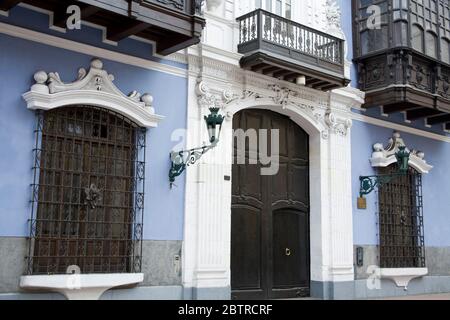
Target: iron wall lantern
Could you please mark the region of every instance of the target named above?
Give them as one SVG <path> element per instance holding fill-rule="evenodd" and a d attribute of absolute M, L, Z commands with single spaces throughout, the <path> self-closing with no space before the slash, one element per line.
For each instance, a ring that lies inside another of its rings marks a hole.
<path fill-rule="evenodd" d="M 171 167 L 169 174 L 169 179 L 171 187 L 172 188 L 177 177 L 181 175 L 185 171 L 187 167 L 193 165 L 205 154 L 212 149 L 216 147 L 219 141 L 223 123 L 225 117 L 219 114 L 219 108 L 210 108 L 210 114 L 204 117 L 208 131 L 210 145 L 196 148 L 188 150 L 184 150 L 177 152 L 170 153 Z"/>
<path fill-rule="evenodd" d="M 223 116 L 219 114 L 219 108 L 210 108 L 210 115 L 204 117 L 205 120 L 207 125 L 210 142 L 211 143 L 213 144 L 218 142 L 220 138 L 220 134 L 222 127 L 224 119 L 224 117 Z"/>
<path fill-rule="evenodd" d="M 399 172 L 405 174 L 406 174 L 409 168 L 409 166 L 410 152 L 407 151 L 405 146 L 401 146 L 396 154 L 397 161 L 399 168 Z"/>
<path fill-rule="evenodd" d="M 360 194 L 358 200 L 358 209 L 367 209 L 367 204 L 365 196 L 371 194 L 378 186 L 378 188 L 384 184 L 388 183 L 397 177 L 406 175 L 408 173 L 409 165 L 410 153 L 405 146 L 400 146 L 396 156 L 398 167 L 398 171 L 397 173 L 382 175 L 364 176 L 360 176 Z"/>

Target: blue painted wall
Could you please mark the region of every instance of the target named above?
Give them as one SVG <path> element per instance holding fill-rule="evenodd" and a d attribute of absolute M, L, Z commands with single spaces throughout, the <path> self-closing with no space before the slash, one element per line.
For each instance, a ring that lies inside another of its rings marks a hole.
<path fill-rule="evenodd" d="M 64 81 L 73 81 L 79 67 L 88 68 L 92 56 L 85 55 L 0 34 L 0 112 L 0 236 L 25 236 L 29 233 L 27 222 L 30 216 L 30 184 L 32 180 L 32 150 L 34 146 L 34 137 L 35 117 L 32 111 L 27 110 L 22 94 L 28 91 L 33 82 L 33 75 L 38 69 L 50 72 L 57 71 Z M 150 240 L 182 240 L 183 230 L 184 195 L 184 177 L 178 180 L 178 188 L 171 191 L 168 184 L 169 152 L 175 144 L 169 140 L 174 129 L 186 128 L 187 79 L 103 59 L 105 69 L 116 77 L 115 83 L 125 94 L 134 90 L 148 92 L 154 96 L 154 105 L 157 113 L 166 116 L 158 128 L 149 130 L 147 140 L 146 196 L 144 230 L 144 238 Z M 141 48 L 131 47 L 128 53 L 139 56 Z M 88 28 L 80 31 L 88 38 L 92 36 Z"/>
<path fill-rule="evenodd" d="M 425 152 L 427 162 L 435 167 L 431 173 L 423 176 L 423 187 L 425 238 L 426 246 L 441 247 L 450 246 L 450 183 L 450 172 L 448 166 L 448 159 L 450 159 L 450 143 L 436 140 L 401 132 L 402 138 L 409 147 Z M 368 210 L 358 210 L 356 206 L 356 200 L 359 194 L 359 175 L 377 174 L 370 165 L 369 158 L 371 157 L 373 144 L 380 142 L 386 145 L 393 132 L 392 129 L 377 126 L 354 120 L 354 126 L 352 130 L 352 178 L 353 200 L 354 241 L 356 245 L 378 245 L 376 218 L 376 195 L 372 194 L 367 197 Z"/>
<path fill-rule="evenodd" d="M 346 38 L 347 52 L 347 60 L 352 61 L 354 56 L 353 51 L 353 25 L 351 0 L 338 0 L 337 2 L 341 9 L 341 18 L 342 28 L 344 32 Z M 354 64 L 352 64 L 351 75 L 351 81 L 352 79 L 351 86 L 353 87 L 357 87 L 357 76 L 356 69 Z"/>

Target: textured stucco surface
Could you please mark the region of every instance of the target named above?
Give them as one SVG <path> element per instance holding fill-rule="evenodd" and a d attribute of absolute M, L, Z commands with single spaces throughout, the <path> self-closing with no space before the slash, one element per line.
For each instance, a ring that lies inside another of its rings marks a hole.
<path fill-rule="evenodd" d="M 144 282 L 139 286 L 143 287 L 154 286 L 177 286 L 181 285 L 181 261 L 176 263 L 175 256 L 181 257 L 181 253 L 182 241 L 143 241 L 143 262 L 142 271 L 145 275 Z M 0 293 L 16 293 L 22 291 L 19 287 L 20 276 L 24 274 L 28 244 L 26 238 L 0 237 Z"/>
<path fill-rule="evenodd" d="M 181 257 L 182 241 L 143 241 L 143 263 L 142 270 L 145 275 L 143 286 L 168 286 L 181 285 Z M 176 259 L 178 257 L 178 262 Z"/>
<path fill-rule="evenodd" d="M 17 292 L 19 291 L 19 282 L 20 276 L 24 274 L 25 270 L 27 250 L 27 240 L 24 238 L 2 237 L 0 240 L 0 293 Z"/>

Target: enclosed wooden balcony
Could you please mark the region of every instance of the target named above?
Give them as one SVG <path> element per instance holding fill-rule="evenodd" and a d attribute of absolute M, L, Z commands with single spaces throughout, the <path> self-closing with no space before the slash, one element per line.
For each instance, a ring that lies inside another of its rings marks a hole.
<path fill-rule="evenodd" d="M 364 108 L 381 108 L 383 114 L 403 113 L 407 121 L 424 120 L 427 125 L 445 125 L 446 130 L 450 130 L 450 65 L 425 56 L 410 49 L 402 48 L 379 53 L 373 55 L 355 59 L 358 65 L 359 75 L 359 88 L 366 92 L 366 97 Z"/>
<path fill-rule="evenodd" d="M 403 113 L 407 121 L 424 121 L 428 126 L 442 125 L 446 130 L 450 130 L 450 13 L 450 3 L 446 1 L 433 1 L 405 0 L 401 1 L 389 0 L 353 0 L 354 34 L 354 60 L 358 69 L 358 76 L 359 88 L 366 92 L 365 108 L 381 108 L 383 114 Z M 385 22 L 376 27 L 372 26 L 373 22 L 367 13 L 372 5 L 377 5 L 381 10 L 380 15 Z"/>
<path fill-rule="evenodd" d="M 279 79 L 299 83 L 315 89 L 326 91 L 345 86 L 350 82 L 345 76 L 344 40 L 335 37 L 263 10 L 258 9 L 237 19 L 240 27 L 240 34 L 238 52 L 244 55 L 240 62 L 242 68 L 267 75 Z"/>
<path fill-rule="evenodd" d="M 8 11 L 21 2 L 53 13 L 53 25 L 60 28 L 66 28 L 66 22 L 68 17 L 67 8 L 71 5 L 78 5 L 81 10 L 81 20 L 101 26 L 106 27 L 106 38 L 111 41 L 117 42 L 130 36 L 136 36 L 156 42 L 156 52 L 161 55 L 167 55 L 198 43 L 206 21 L 201 16 L 201 8 L 202 0 L 116 0 L 112 1 L 102 0 L 81 0 L 77 1 L 61 0 L 1 0 L 0 5 L 0 10 Z"/>

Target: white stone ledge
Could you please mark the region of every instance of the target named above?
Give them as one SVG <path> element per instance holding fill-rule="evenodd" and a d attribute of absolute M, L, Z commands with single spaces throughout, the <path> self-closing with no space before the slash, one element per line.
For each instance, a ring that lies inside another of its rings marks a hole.
<path fill-rule="evenodd" d="M 113 288 L 129 286 L 134 286 L 144 281 L 144 274 L 140 273 L 138 274 L 77 274 L 22 276 L 20 279 L 20 288 L 27 290 L 56 292 L 62 294 L 69 300 L 98 300 L 102 295 L 106 291 Z"/>
<path fill-rule="evenodd" d="M 428 273 L 428 268 L 380 268 L 380 275 L 382 279 L 388 279 L 393 281 L 399 287 L 404 287 L 406 291 L 410 282 L 414 279 L 426 276 Z"/>

